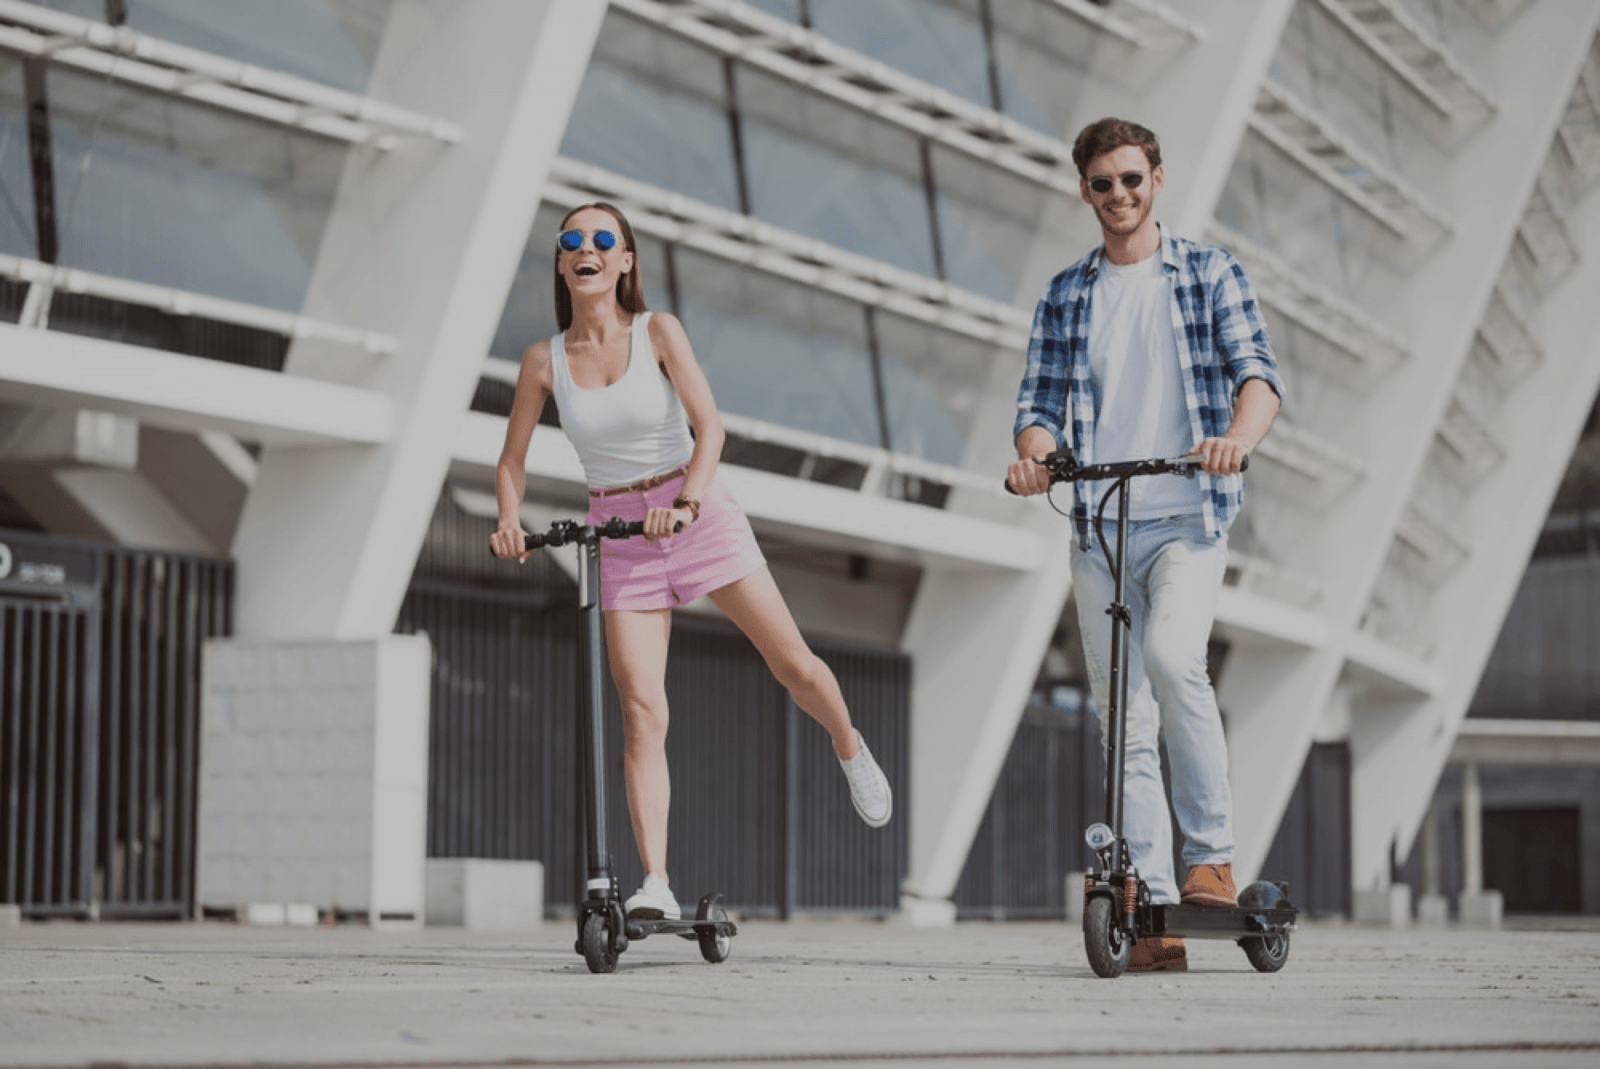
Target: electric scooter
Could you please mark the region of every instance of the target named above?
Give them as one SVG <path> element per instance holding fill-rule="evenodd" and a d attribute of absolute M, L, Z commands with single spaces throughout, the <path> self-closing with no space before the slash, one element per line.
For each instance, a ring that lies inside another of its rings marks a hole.
<path fill-rule="evenodd" d="M 643 534 L 643 524 L 614 517 L 602 525 L 582 525 L 570 520 L 555 521 L 545 533 L 526 536 L 526 548 L 578 545 L 580 758 L 586 833 L 586 893 L 578 908 L 576 952 L 583 956 L 591 973 L 612 973 L 631 940 L 641 940 L 653 934 L 673 934 L 698 943 L 703 959 L 714 964 L 727 960 L 737 928 L 728 916 L 720 893 L 709 893 L 700 898 L 694 918 L 629 918 L 624 915 L 623 902 L 607 841 L 606 784 L 604 753 L 604 706 L 601 677 L 602 651 L 600 540 L 634 537 Z"/>
<path fill-rule="evenodd" d="M 1051 486 L 1061 482 L 1115 480 L 1102 497 L 1093 526 L 1114 578 L 1114 597 L 1106 612 L 1112 617 L 1111 672 L 1107 711 L 1105 820 L 1091 825 L 1084 836 L 1099 865 L 1086 874 L 1082 926 L 1086 953 L 1093 971 L 1102 978 L 1117 978 L 1127 969 L 1133 945 L 1141 938 L 1176 937 L 1235 939 L 1257 971 L 1276 972 L 1285 965 L 1299 910 L 1289 901 L 1287 884 L 1258 881 L 1241 890 L 1235 908 L 1152 903 L 1149 888 L 1135 868 L 1123 830 L 1124 757 L 1126 744 L 1128 635 L 1133 620 L 1125 598 L 1127 530 L 1132 478 L 1169 473 L 1191 478 L 1204 460 L 1199 456 L 1078 465 L 1070 448 L 1061 448 L 1038 461 L 1047 469 Z M 1114 492 L 1118 501 L 1115 556 L 1107 546 L 1102 523 L 1106 506 Z"/>

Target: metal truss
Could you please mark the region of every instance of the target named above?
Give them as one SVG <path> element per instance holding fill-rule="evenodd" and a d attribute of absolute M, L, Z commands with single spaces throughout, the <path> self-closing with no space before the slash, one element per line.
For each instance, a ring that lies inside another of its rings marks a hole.
<path fill-rule="evenodd" d="M 395 352 L 397 342 L 391 335 L 345 327 L 295 314 L 182 290 L 61 267 L 29 259 L 0 255 L 0 275 L 29 285 L 17 325 L 34 329 L 48 329 L 50 300 L 55 292 L 85 294 L 183 316 L 194 316 L 277 334 L 292 339 L 317 339 L 377 356 Z"/>
<path fill-rule="evenodd" d="M 1497 284 L 1491 294 L 1477 328 L 1477 337 L 1493 361 L 1498 379 L 1505 381 L 1516 377 L 1542 358 L 1542 346 L 1517 301 L 1504 284 Z"/>
<path fill-rule="evenodd" d="M 1263 82 L 1249 121 L 1250 129 L 1361 210 L 1406 241 L 1419 242 L 1441 238 L 1454 228 L 1448 216 L 1406 181 L 1362 149 L 1304 101 L 1284 87 Z"/>
<path fill-rule="evenodd" d="M 1031 314 L 1008 305 L 822 242 L 606 170 L 560 157 L 552 165 L 544 197 L 566 209 L 602 197 L 627 210 L 634 226 L 644 233 L 688 247 L 1007 349 L 1025 349 L 1031 329 Z"/>
<path fill-rule="evenodd" d="M 1600 178 L 1600 35 L 1596 40 L 1581 68 L 1575 88 L 1558 130 L 1557 141 L 1564 149 L 1571 164 L 1585 184 Z"/>
<path fill-rule="evenodd" d="M 843 460 L 860 466 L 866 472 L 856 491 L 873 496 L 888 496 L 894 476 L 916 478 L 950 488 L 959 488 L 1006 496 L 1001 478 L 837 438 L 733 413 L 721 412 L 720 418 L 728 435 L 751 442 L 777 445 L 803 457 L 797 479 L 810 480 L 821 462 Z M 484 360 L 482 377 L 514 386 L 518 377 L 519 363 L 490 355 Z"/>
<path fill-rule="evenodd" d="M 1438 41 L 1393 0 L 1318 0 L 1322 7 L 1442 116 L 1455 122 L 1467 122 L 1485 117 L 1498 108 L 1496 98 Z"/>
<path fill-rule="evenodd" d="M 1079 187 L 1069 144 L 836 43 L 805 28 L 734 0 L 612 0 L 612 7 L 763 71 L 804 87 L 1050 189 L 1075 197 Z M 1145 40 L 1144 34 L 1158 27 L 1193 40 L 1199 33 L 1158 5 L 1125 1 L 1110 13 L 1078 0 L 1052 0 L 1061 9 L 1083 17 L 1088 24 L 1132 44 Z"/>
<path fill-rule="evenodd" d="M 1351 358 L 1353 368 L 1363 378 L 1379 374 L 1409 353 L 1409 345 L 1399 336 L 1377 325 L 1363 310 L 1333 292 L 1309 280 L 1283 260 L 1236 231 L 1213 221 L 1209 228 L 1212 240 L 1230 249 L 1245 266 L 1262 300 L 1289 320 L 1311 332 Z"/>
<path fill-rule="evenodd" d="M 450 144 L 459 141 L 463 132 L 455 124 L 424 116 L 366 97 L 141 34 L 123 26 L 116 27 L 15 0 L 0 0 L 0 48 L 208 105 L 231 112 L 348 143 L 389 151 L 405 137 L 424 137 Z"/>
<path fill-rule="evenodd" d="M 1280 418 L 1275 423 L 1271 433 L 1259 443 L 1255 450 L 1258 457 L 1286 470 L 1290 477 L 1281 487 L 1285 494 L 1310 503 L 1325 503 L 1334 499 L 1367 473 L 1361 460 L 1308 431 Z"/>
<path fill-rule="evenodd" d="M 1437 444 L 1441 447 L 1440 456 L 1464 482 L 1475 480 L 1507 458 L 1507 450 L 1493 430 L 1489 421 L 1465 402 L 1459 392 L 1451 400 L 1437 429 Z"/>

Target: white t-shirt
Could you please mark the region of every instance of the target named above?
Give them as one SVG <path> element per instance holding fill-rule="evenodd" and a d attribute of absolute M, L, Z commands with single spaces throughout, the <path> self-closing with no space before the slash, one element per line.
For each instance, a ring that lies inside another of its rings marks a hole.
<path fill-rule="evenodd" d="M 1186 455 L 1196 443 L 1189 416 L 1178 357 L 1173 299 L 1159 251 L 1132 265 L 1117 265 L 1102 257 L 1091 297 L 1088 343 L 1090 368 L 1098 396 L 1093 460 L 1097 463 Z M 1196 480 L 1174 475 L 1138 476 L 1130 482 L 1130 520 L 1143 520 L 1203 512 L 1203 495 Z M 1111 481 L 1101 481 L 1092 488 L 1095 509 Z M 1107 518 L 1118 512 L 1115 494 L 1106 507 Z"/>

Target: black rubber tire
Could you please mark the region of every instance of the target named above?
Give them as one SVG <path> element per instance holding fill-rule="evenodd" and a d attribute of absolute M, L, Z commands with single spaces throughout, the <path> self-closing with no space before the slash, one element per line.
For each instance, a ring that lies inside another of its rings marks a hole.
<path fill-rule="evenodd" d="M 1112 896 L 1096 895 L 1086 901 L 1083 914 L 1083 933 L 1085 950 L 1092 970 L 1101 978 L 1116 978 L 1126 971 L 1131 956 L 1131 943 L 1120 930 Z"/>
<path fill-rule="evenodd" d="M 615 971 L 619 956 L 614 948 L 610 930 L 605 917 L 599 914 L 592 913 L 587 916 L 583 926 L 581 940 L 582 952 L 589 969 L 593 973 L 610 973 Z"/>
<path fill-rule="evenodd" d="M 731 952 L 732 939 L 731 935 L 720 935 L 714 930 L 698 930 L 697 935 L 702 956 L 707 963 L 718 964 L 726 961 Z M 703 904 L 696 919 L 722 921 L 727 919 L 726 909 L 719 903 Z"/>
<path fill-rule="evenodd" d="M 1251 965 L 1259 972 L 1269 973 L 1278 971 L 1287 963 L 1290 947 L 1290 935 L 1286 931 L 1275 935 L 1253 936 L 1240 939 L 1239 943 Z"/>

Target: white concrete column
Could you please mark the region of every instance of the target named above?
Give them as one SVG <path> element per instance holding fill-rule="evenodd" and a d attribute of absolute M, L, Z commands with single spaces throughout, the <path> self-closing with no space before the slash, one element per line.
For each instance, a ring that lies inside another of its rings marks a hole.
<path fill-rule="evenodd" d="M 371 924 L 419 925 L 423 922 L 431 652 L 427 637 L 390 635 L 371 640 L 291 643 L 212 638 L 204 648 L 201 706 L 201 755 L 196 842 L 196 903 L 199 908 L 233 912 L 243 919 L 313 911 L 361 915 Z"/>
<path fill-rule="evenodd" d="M 1484 474 L 1473 488 L 1460 528 L 1471 535 L 1466 561 L 1439 584 L 1433 596 L 1439 689 L 1408 712 L 1409 725 L 1383 727 L 1369 720 L 1355 772 L 1355 797 L 1370 799 L 1375 834 L 1354 844 L 1357 877 L 1378 865 L 1380 844 L 1393 839 L 1406 854 L 1452 748 L 1485 661 L 1493 647 L 1600 381 L 1600 309 L 1592 298 L 1600 284 L 1600 191 L 1592 187 L 1566 222 L 1581 251 L 1577 266 L 1539 303 L 1535 324 L 1543 357 L 1503 389 L 1493 419 L 1494 430 L 1506 460 Z M 1550 113 L 1552 125 L 1564 112 L 1579 66 L 1591 47 L 1600 5 L 1537 4 L 1523 17 L 1541 19 L 1516 44 L 1520 67 L 1546 71 L 1547 87 L 1537 100 L 1522 100 L 1529 85 L 1518 84 L 1516 98 L 1502 100 L 1502 111 L 1527 116 Z M 1526 156 L 1529 168 L 1542 164 L 1552 145 L 1549 137 Z M 1477 190 L 1486 203 L 1496 195 L 1492 188 Z"/>
<path fill-rule="evenodd" d="M 1462 852 L 1463 880 L 1459 903 L 1460 922 L 1465 927 L 1499 929 L 1503 916 L 1503 897 L 1499 891 L 1484 888 L 1483 859 L 1482 798 L 1478 764 L 1466 763 L 1461 768 Z"/>
<path fill-rule="evenodd" d="M 1441 892 L 1441 853 L 1437 804 L 1429 806 L 1423 821 L 1420 840 L 1423 888 L 1417 903 L 1418 922 L 1429 927 L 1441 927 L 1448 921 L 1448 901 Z"/>
<path fill-rule="evenodd" d="M 1483 890 L 1482 853 L 1482 800 L 1478 765 L 1469 763 L 1461 766 L 1461 786 L 1460 790 L 1461 820 L 1462 892 L 1474 896 Z"/>
<path fill-rule="evenodd" d="M 1274 509 L 1278 550 L 1289 568 L 1324 576 L 1331 641 L 1311 654 L 1294 685 L 1272 689 L 1273 703 L 1228 702 L 1237 729 L 1229 737 L 1234 767 L 1256 769 L 1255 779 L 1236 779 L 1236 830 L 1247 879 L 1250 859 L 1264 858 L 1299 765 L 1285 746 L 1307 736 L 1299 721 L 1317 719 L 1342 679 L 1359 679 L 1351 738 L 1353 765 L 1353 885 L 1358 889 L 1387 885 L 1390 848 L 1407 854 L 1487 650 L 1475 640 L 1480 627 L 1492 637 L 1506 605 L 1498 597 L 1504 581 L 1513 585 L 1524 558 L 1501 535 L 1543 515 L 1548 499 L 1523 512 L 1491 493 L 1476 494 L 1469 537 L 1497 548 L 1473 555 L 1449 581 L 1471 597 L 1437 599 L 1432 614 L 1441 623 L 1431 672 L 1439 691 L 1378 683 L 1350 669 L 1350 652 L 1362 643 L 1361 618 L 1379 581 L 1403 513 L 1415 496 L 1437 431 L 1468 358 L 1479 322 L 1594 32 L 1594 4 L 1535 3 L 1506 25 L 1489 60 L 1500 111 L 1464 142 L 1437 183 L 1457 230 L 1420 262 L 1390 299 L 1408 316 L 1405 333 L 1413 351 L 1363 398 L 1360 421 L 1344 421 L 1345 435 L 1334 443 L 1356 455 L 1375 476 L 1362 480 L 1323 514 Z M 1503 466 L 1504 484 L 1539 478 L 1520 456 Z M 1256 669 L 1243 661 L 1227 668 L 1242 686 Z M 1485 483 L 1502 485 L 1501 471 Z"/>
<path fill-rule="evenodd" d="M 393 151 L 352 150 L 314 271 L 305 310 L 311 316 L 392 334 L 399 351 L 355 362 L 302 340 L 290 350 L 286 373 L 347 381 L 384 392 L 395 402 L 396 431 L 377 446 L 265 448 L 233 543 L 238 565 L 237 634 L 258 638 L 373 637 L 390 631 L 448 464 L 459 421 L 466 411 L 531 225 L 549 163 L 556 152 L 606 7 L 586 0 L 486 0 L 448 5 L 407 0 L 394 4 L 374 71 L 369 95 L 454 123 L 465 132 L 457 145 L 441 145 L 428 138 L 404 138 Z"/>

